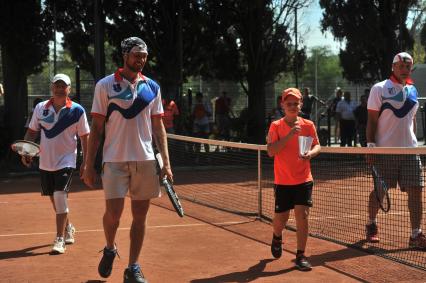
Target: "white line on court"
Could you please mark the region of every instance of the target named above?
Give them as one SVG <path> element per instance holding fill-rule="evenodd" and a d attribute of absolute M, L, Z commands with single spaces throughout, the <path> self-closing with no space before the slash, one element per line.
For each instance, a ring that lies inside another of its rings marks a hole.
<path fill-rule="evenodd" d="M 227 225 L 238 224 L 242 224 L 247 223 L 247 219 L 246 221 L 236 221 L 222 222 L 207 224 L 209 223 L 200 223 L 188 224 L 166 225 L 161 225 L 149 226 L 146 228 L 150 229 L 165 228 L 187 227 L 204 226 Z M 43 235 L 56 234 L 56 232 L 38 232 L 34 233 L 28 233 L 6 234 L 0 234 L 0 237 L 5 237 L 26 236 Z M 76 233 L 102 232 L 103 232 L 103 229 L 91 229 L 87 230 L 77 230 Z M 130 230 L 130 227 L 124 227 L 122 228 L 118 228 L 118 230 Z"/>

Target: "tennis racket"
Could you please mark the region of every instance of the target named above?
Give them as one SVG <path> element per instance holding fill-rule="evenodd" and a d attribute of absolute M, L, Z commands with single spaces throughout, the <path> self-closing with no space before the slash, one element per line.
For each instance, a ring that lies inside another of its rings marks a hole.
<path fill-rule="evenodd" d="M 170 200 L 175 210 L 180 217 L 184 217 L 184 211 L 182 206 L 179 200 L 179 198 L 175 191 L 171 182 L 166 178 L 168 177 L 164 177 L 161 181 Z M 163 167 L 163 163 L 162 158 L 160 153 L 157 153 L 156 156 L 157 161 L 160 168 L 161 170 Z"/>
<path fill-rule="evenodd" d="M 391 204 L 387 186 L 383 178 L 378 172 L 374 165 L 373 167 L 372 165 L 372 174 L 374 182 L 374 190 L 377 202 L 378 202 L 379 206 L 382 211 L 387 212 L 390 210 Z"/>
<path fill-rule="evenodd" d="M 11 149 L 15 152 L 22 156 L 29 157 L 38 157 L 40 152 L 40 148 L 39 145 L 33 142 L 28 141 L 24 140 L 18 140 L 14 142 L 13 142 L 11 146 Z"/>

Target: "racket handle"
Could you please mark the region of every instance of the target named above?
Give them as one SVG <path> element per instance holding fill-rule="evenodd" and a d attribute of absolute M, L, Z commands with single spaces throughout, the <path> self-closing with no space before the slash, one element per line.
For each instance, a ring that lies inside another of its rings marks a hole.
<path fill-rule="evenodd" d="M 163 162 L 162 158 L 160 153 L 157 153 L 156 156 L 156 158 L 158 162 L 160 169 L 162 169 L 164 165 Z"/>

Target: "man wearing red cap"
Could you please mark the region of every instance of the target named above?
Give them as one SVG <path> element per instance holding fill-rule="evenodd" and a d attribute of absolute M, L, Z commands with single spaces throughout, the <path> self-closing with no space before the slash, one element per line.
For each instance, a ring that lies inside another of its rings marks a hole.
<path fill-rule="evenodd" d="M 311 266 L 304 253 L 308 236 L 308 219 L 309 209 L 312 205 L 312 196 L 313 180 L 310 168 L 310 159 L 319 154 L 321 148 L 319 144 L 315 127 L 312 121 L 298 117 L 300 111 L 302 106 L 302 96 L 299 90 L 295 88 L 289 88 L 283 91 L 281 104 L 286 114 L 284 117 L 271 123 L 268 135 L 267 151 L 269 156 L 274 157 L 275 212 L 273 220 L 273 237 L 271 245 L 271 250 L 272 254 L 276 259 L 282 256 L 282 232 L 288 220 L 291 209 L 294 209 L 297 228 L 297 251 L 295 264 L 298 269 L 306 271 L 311 270 Z M 312 137 L 312 146 L 304 152 L 300 152 L 299 147 L 299 137 Z"/>
<path fill-rule="evenodd" d="M 417 91 L 410 77 L 413 64 L 413 60 L 409 53 L 403 52 L 396 54 L 393 60 L 391 77 L 374 85 L 370 92 L 368 102 L 367 147 L 417 147 L 417 141 L 415 133 L 416 125 L 415 115 L 419 106 Z M 426 238 L 422 232 L 420 227 L 422 219 L 422 191 L 424 184 L 420 157 L 415 155 L 398 155 L 371 158 L 369 160 L 383 177 L 388 187 L 395 188 L 398 183 L 401 191 L 407 192 L 412 232 L 409 238 L 409 247 L 426 249 Z M 369 221 L 366 226 L 366 239 L 370 242 L 379 242 L 378 231 L 378 226 L 376 222 L 376 217 L 379 209 L 373 191 L 369 197 Z"/>

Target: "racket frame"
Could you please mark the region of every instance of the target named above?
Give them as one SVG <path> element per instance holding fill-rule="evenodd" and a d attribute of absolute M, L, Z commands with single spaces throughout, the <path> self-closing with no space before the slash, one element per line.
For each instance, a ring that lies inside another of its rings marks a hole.
<path fill-rule="evenodd" d="M 11 145 L 11 149 L 15 152 L 22 156 L 39 157 L 40 151 L 40 147 L 37 143 L 25 140 L 15 140 Z M 35 155 L 29 154 L 22 154 L 17 150 L 16 149 L 18 143 L 23 143 L 28 144 L 37 148 L 38 150 L 38 151 Z"/>
<path fill-rule="evenodd" d="M 377 170 L 374 165 L 371 168 L 373 177 L 374 191 L 375 196 L 379 206 L 382 211 L 386 213 L 390 210 L 391 206 L 391 203 L 389 194 L 389 190 L 382 176 L 379 175 Z M 382 188 L 383 196 L 382 201 L 380 198 L 379 186 L 380 187 Z M 384 199 L 386 204 L 388 204 L 386 207 L 384 204 Z"/>

